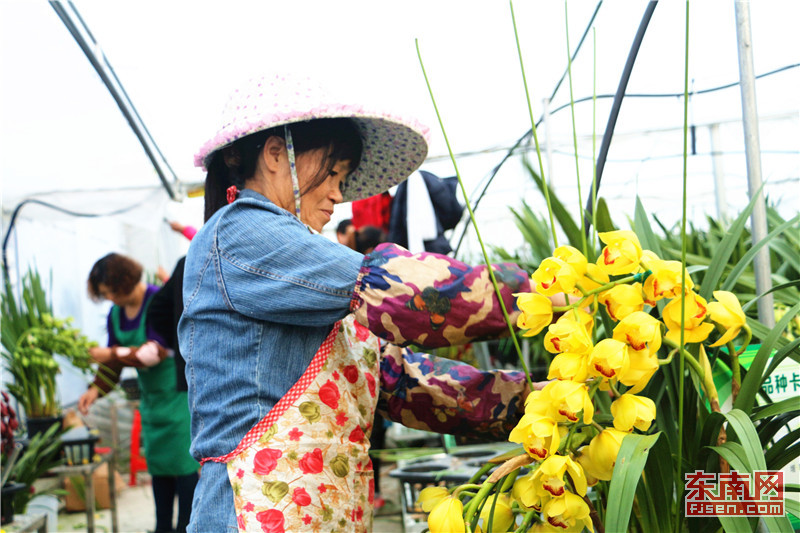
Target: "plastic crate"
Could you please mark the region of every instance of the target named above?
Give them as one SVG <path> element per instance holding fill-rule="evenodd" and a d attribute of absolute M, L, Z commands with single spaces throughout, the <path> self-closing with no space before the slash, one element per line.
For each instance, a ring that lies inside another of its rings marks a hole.
<path fill-rule="evenodd" d="M 84 427 L 77 427 L 69 430 L 62 436 L 62 449 L 61 453 L 66 465 L 70 466 L 88 464 L 94 460 L 95 450 L 95 444 L 100 438 L 95 432 Z"/>

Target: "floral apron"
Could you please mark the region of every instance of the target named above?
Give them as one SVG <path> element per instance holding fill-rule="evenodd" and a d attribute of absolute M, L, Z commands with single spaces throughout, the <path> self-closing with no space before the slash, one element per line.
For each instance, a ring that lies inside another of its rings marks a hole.
<path fill-rule="evenodd" d="M 379 340 L 350 315 L 335 325 L 302 376 L 279 402 L 245 436 L 234 451 L 224 456 L 203 459 L 227 463 L 227 471 L 232 487 L 239 531 L 276 533 L 307 531 L 371 532 L 374 485 L 372 465 L 368 452 L 377 392 Z"/>

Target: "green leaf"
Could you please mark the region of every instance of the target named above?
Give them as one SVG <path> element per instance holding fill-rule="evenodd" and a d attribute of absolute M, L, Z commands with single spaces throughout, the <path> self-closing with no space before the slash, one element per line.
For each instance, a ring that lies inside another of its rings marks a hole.
<path fill-rule="evenodd" d="M 710 263 L 710 267 L 703 279 L 702 286 L 699 294 L 707 300 L 709 300 L 713 290 L 717 287 L 730 258 L 739 241 L 746 222 L 755 204 L 756 200 L 761 198 L 760 194 L 755 194 L 750 202 L 731 225 L 726 236 L 722 240 L 718 247 L 714 251 Z"/>
<path fill-rule="evenodd" d="M 628 434 L 623 440 L 619 451 L 609 487 L 608 501 L 615 503 L 607 507 L 607 514 L 605 518 L 605 531 L 627 531 L 633 507 L 634 496 L 651 448 L 660 437 L 660 432 L 652 435 Z"/>
<path fill-rule="evenodd" d="M 723 414 L 729 422 L 729 429 L 733 429 L 740 443 L 744 449 L 749 464 L 755 470 L 766 470 L 766 463 L 763 450 L 755 427 L 747 414 L 739 409 L 734 409 L 729 412 Z"/>
<path fill-rule="evenodd" d="M 783 332 L 790 321 L 800 310 L 800 302 L 789 310 L 763 340 L 761 346 L 753 360 L 744 379 L 739 393 L 734 404 L 735 409 L 741 410 L 745 413 L 749 413 L 752 411 L 756 396 L 765 377 L 763 374 L 767 361 L 775 348 L 776 342 Z"/>
<path fill-rule="evenodd" d="M 784 413 L 797 412 L 800 414 L 800 403 L 796 397 L 788 398 L 779 402 L 770 404 L 765 406 L 759 406 L 755 408 L 751 418 L 754 421 Z"/>
<path fill-rule="evenodd" d="M 634 222 L 637 235 L 643 248 L 650 250 L 660 257 L 662 256 L 661 246 L 657 238 L 653 232 L 647 214 L 639 197 L 637 196 L 636 200 Z"/>

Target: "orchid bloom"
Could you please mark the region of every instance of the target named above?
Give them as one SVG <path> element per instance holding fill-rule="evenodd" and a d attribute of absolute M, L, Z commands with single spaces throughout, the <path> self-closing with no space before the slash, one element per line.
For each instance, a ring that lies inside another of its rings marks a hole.
<path fill-rule="evenodd" d="M 517 297 L 517 305 L 521 312 L 517 319 L 517 327 L 525 331 L 522 335 L 527 337 L 536 335 L 540 332 L 552 322 L 553 314 L 553 310 L 552 301 L 546 296 L 536 293 L 518 293 L 513 295 Z"/>
<path fill-rule="evenodd" d="M 545 491 L 552 497 L 559 497 L 567 492 L 567 487 L 564 481 L 564 474 L 568 472 L 576 492 L 582 496 L 586 494 L 587 486 L 587 482 L 582 467 L 569 457 L 560 455 L 553 455 L 544 460 L 533 473 L 534 487 L 541 487 L 541 490 Z"/>
<path fill-rule="evenodd" d="M 537 490 L 537 483 L 534 482 L 533 476 L 533 472 L 519 477 L 515 481 L 511 493 L 512 497 L 523 507 L 527 509 L 534 509 L 541 512 L 542 507 L 550 498 L 550 493 L 546 491 L 541 491 Z"/>
<path fill-rule="evenodd" d="M 595 485 L 600 481 L 590 459 L 588 451 L 589 449 L 588 445 L 586 445 L 581 447 L 573 454 L 575 463 L 576 462 L 582 467 L 587 484 L 590 487 Z"/>
<path fill-rule="evenodd" d="M 632 388 L 628 391 L 634 394 L 642 390 L 647 384 L 659 367 L 657 356 L 655 354 L 651 355 L 644 351 L 634 351 L 629 348 L 628 351 L 627 365 L 617 373 L 617 377 L 618 381 Z"/>
<path fill-rule="evenodd" d="M 610 281 L 608 274 L 595 263 L 587 263 L 586 272 L 579 281 L 579 285 L 587 292 L 598 288 Z M 586 299 L 586 305 L 592 305 L 597 295 L 593 295 Z M 582 293 L 576 289 L 572 294 L 576 296 L 582 296 Z"/>
<path fill-rule="evenodd" d="M 644 306 L 644 300 L 642 295 L 641 284 L 636 283 L 631 285 L 625 284 L 618 285 L 600 294 L 599 298 L 599 302 L 605 306 L 609 315 L 613 320 L 618 321 L 624 318 L 634 312 L 643 310 Z"/>
<path fill-rule="evenodd" d="M 549 383 L 541 390 L 541 396 L 549 402 L 548 414 L 559 422 L 578 422 L 578 412 L 583 411 L 583 424 L 591 424 L 594 412 L 594 407 L 588 392 L 588 386 L 584 383 L 565 380 L 557 380 Z"/>
<path fill-rule="evenodd" d="M 620 431 L 631 432 L 634 427 L 642 431 L 647 431 L 652 423 L 656 416 L 656 407 L 654 402 L 650 398 L 638 396 L 627 392 L 615 400 L 611 405 L 611 412 L 615 429 Z"/>
<path fill-rule="evenodd" d="M 492 498 L 487 499 L 479 515 L 481 523 L 486 531 L 493 533 L 502 533 L 507 532 L 510 527 L 514 522 L 515 516 L 511 508 L 511 504 L 508 494 L 500 493 L 497 498 L 496 501 Z M 491 529 L 488 528 L 491 516 Z"/>
<path fill-rule="evenodd" d="M 648 300 L 655 302 L 664 298 L 676 298 L 681 292 L 681 285 L 683 269 L 681 261 L 666 261 L 657 259 L 648 263 L 651 273 L 644 282 L 643 290 Z M 685 277 L 686 290 L 691 290 L 694 285 L 687 271 Z"/>
<path fill-rule="evenodd" d="M 554 323 L 550 325 L 544 339 L 544 346 L 546 350 L 552 353 L 570 352 L 581 354 L 589 352 L 592 348 L 592 341 L 585 327 L 581 323 L 574 321 L 571 317 L 571 313 L 567 313 Z"/>
<path fill-rule="evenodd" d="M 536 291 L 541 294 L 547 296 L 551 296 L 560 293 L 570 293 L 574 290 L 580 277 L 573 267 L 563 260 L 553 257 L 549 257 L 542 261 L 539 267 L 534 272 L 531 277 L 536 284 Z"/>
<path fill-rule="evenodd" d="M 746 323 L 746 317 L 737 298 L 733 293 L 726 291 L 714 291 L 713 294 L 717 301 L 708 304 L 708 314 L 711 320 L 727 330 L 721 338 L 711 345 L 713 347 L 721 346 L 734 339 L 739 333 L 741 329 Z"/>
<path fill-rule="evenodd" d="M 568 245 L 563 245 L 556 248 L 553 253 L 554 257 L 563 261 L 571 266 L 579 276 L 583 276 L 587 271 L 587 266 L 588 262 L 585 256 L 577 249 Z"/>
<path fill-rule="evenodd" d="M 587 503 L 579 496 L 570 492 L 565 492 L 563 496 L 551 499 L 543 508 L 543 515 L 547 523 L 555 527 L 558 531 L 562 531 L 566 533 L 578 533 L 582 531 L 586 528 L 593 532 L 593 525 L 590 515 L 590 510 Z"/>
<path fill-rule="evenodd" d="M 613 379 L 617 377 L 619 373 L 627 371 L 629 365 L 628 346 L 626 343 L 613 339 L 603 339 L 597 343 L 594 347 L 589 358 L 589 374 L 600 378 Z"/>
<path fill-rule="evenodd" d="M 509 441 L 522 444 L 526 450 L 534 459 L 539 460 L 543 459 L 557 451 L 562 438 L 567 435 L 567 428 L 559 426 L 557 422 L 550 417 L 539 414 L 531 414 L 525 413 L 509 436 Z"/>
<path fill-rule="evenodd" d="M 660 348 L 662 341 L 661 322 L 647 313 L 639 311 L 630 314 L 621 320 L 613 330 L 613 338 L 626 343 L 635 351 L 640 351 L 645 350 L 651 355 L 655 354 Z"/>
<path fill-rule="evenodd" d="M 684 338 L 686 343 L 694 343 L 703 342 L 709 335 L 714 328 L 713 324 L 704 321 L 707 315 L 707 306 L 705 298 L 691 291 L 686 291 L 684 318 Z M 675 298 L 666 305 L 661 313 L 668 330 L 666 338 L 676 343 L 680 343 L 681 319 L 681 298 Z"/>
<path fill-rule="evenodd" d="M 550 364 L 547 379 L 571 380 L 577 382 L 585 382 L 588 377 L 588 372 L 589 354 L 579 354 L 568 352 L 564 352 L 555 356 Z"/>
<path fill-rule="evenodd" d="M 618 230 L 619 231 L 603 232 L 598 234 L 599 238 L 606 245 L 597 261 L 598 266 L 602 269 L 609 275 L 620 275 L 632 273 L 638 269 L 640 260 L 642 255 L 642 249 L 637 236 L 634 232 L 630 231 Z"/>

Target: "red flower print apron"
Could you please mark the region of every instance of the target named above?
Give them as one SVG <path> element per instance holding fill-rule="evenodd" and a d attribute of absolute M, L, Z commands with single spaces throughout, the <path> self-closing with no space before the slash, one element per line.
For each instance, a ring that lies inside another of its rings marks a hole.
<path fill-rule="evenodd" d="M 377 398 L 379 351 L 378 339 L 354 320 L 352 314 L 335 325 L 303 375 L 271 411 L 250 430 L 234 451 L 224 456 L 205 459 L 225 463 L 233 490 L 239 531 L 273 533 L 312 531 L 371 532 L 374 489 L 372 464 L 368 455 L 369 441 Z"/>

